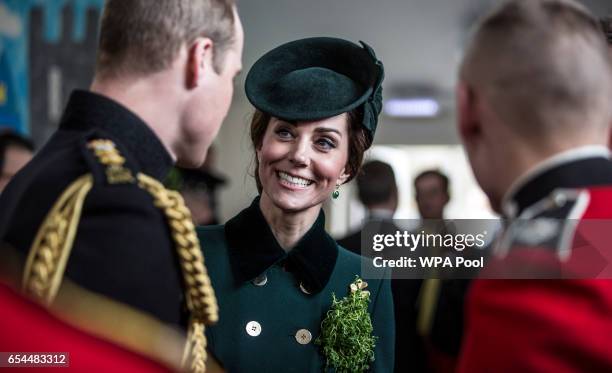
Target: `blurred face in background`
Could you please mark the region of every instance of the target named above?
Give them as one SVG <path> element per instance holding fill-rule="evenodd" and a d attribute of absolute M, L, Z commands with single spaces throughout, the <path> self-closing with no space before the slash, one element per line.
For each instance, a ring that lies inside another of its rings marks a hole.
<path fill-rule="evenodd" d="M 438 176 L 432 175 L 427 175 L 418 179 L 415 184 L 416 192 L 416 200 L 419 212 L 422 219 L 443 219 L 443 215 L 444 209 L 449 200 L 449 196 L 444 188 L 442 181 Z"/>
<path fill-rule="evenodd" d="M 33 155 L 31 151 L 22 147 L 14 145 L 9 145 L 5 150 L 4 159 L 1 165 L 2 167 L 0 174 L 0 194 L 15 174 L 30 161 Z"/>
<path fill-rule="evenodd" d="M 191 212 L 192 218 L 195 225 L 205 225 L 212 224 L 214 218 L 214 214 L 211 206 L 210 195 L 206 190 L 200 189 L 188 189 L 181 191 L 185 204 Z"/>

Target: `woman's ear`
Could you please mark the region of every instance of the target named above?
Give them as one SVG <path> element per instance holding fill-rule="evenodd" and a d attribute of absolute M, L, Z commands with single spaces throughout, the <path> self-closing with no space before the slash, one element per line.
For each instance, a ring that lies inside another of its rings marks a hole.
<path fill-rule="evenodd" d="M 350 174 L 346 172 L 346 168 L 347 167 L 343 168 L 341 175 L 339 176 L 337 180 L 336 185 L 339 186 L 343 184 L 349 179 L 350 175 Z"/>

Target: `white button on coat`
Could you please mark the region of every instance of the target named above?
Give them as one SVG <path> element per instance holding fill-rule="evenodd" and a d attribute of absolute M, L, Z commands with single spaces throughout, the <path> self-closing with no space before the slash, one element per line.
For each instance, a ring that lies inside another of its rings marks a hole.
<path fill-rule="evenodd" d="M 246 330 L 247 334 L 253 337 L 259 336 L 261 334 L 262 328 L 260 324 L 256 321 L 251 321 L 246 324 Z"/>
<path fill-rule="evenodd" d="M 267 281 L 268 281 L 267 277 L 265 273 L 263 273 L 252 280 L 252 283 L 257 286 L 262 286 L 266 285 Z"/>
<path fill-rule="evenodd" d="M 300 290 L 304 293 L 309 295 L 310 294 L 311 294 L 308 290 L 304 285 L 303 283 L 300 283 L 299 288 L 300 286 Z"/>
<path fill-rule="evenodd" d="M 296 341 L 300 344 L 305 345 L 311 342 L 312 338 L 312 334 L 306 329 L 299 329 L 295 335 L 295 337 Z"/>

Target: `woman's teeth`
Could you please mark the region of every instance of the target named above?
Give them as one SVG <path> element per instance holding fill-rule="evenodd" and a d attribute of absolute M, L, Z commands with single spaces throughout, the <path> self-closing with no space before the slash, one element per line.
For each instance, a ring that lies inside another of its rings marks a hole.
<path fill-rule="evenodd" d="M 304 187 L 308 186 L 313 183 L 312 181 L 305 179 L 297 177 L 292 176 L 284 172 L 279 171 L 278 174 L 280 179 L 288 182 L 295 185 Z"/>

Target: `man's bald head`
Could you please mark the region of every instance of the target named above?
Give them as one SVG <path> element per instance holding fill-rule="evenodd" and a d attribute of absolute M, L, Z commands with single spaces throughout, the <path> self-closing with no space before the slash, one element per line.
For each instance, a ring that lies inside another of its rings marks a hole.
<path fill-rule="evenodd" d="M 590 128 L 599 131 L 609 125 L 612 112 L 610 101 L 612 94 L 612 69 L 605 40 L 601 36 L 600 24 L 583 6 L 570 0 L 515 0 L 504 3 L 479 24 L 461 67 L 461 80 L 482 95 L 502 122 L 511 126 L 513 131 L 527 141 L 535 141 L 573 134 L 584 134 Z"/>

